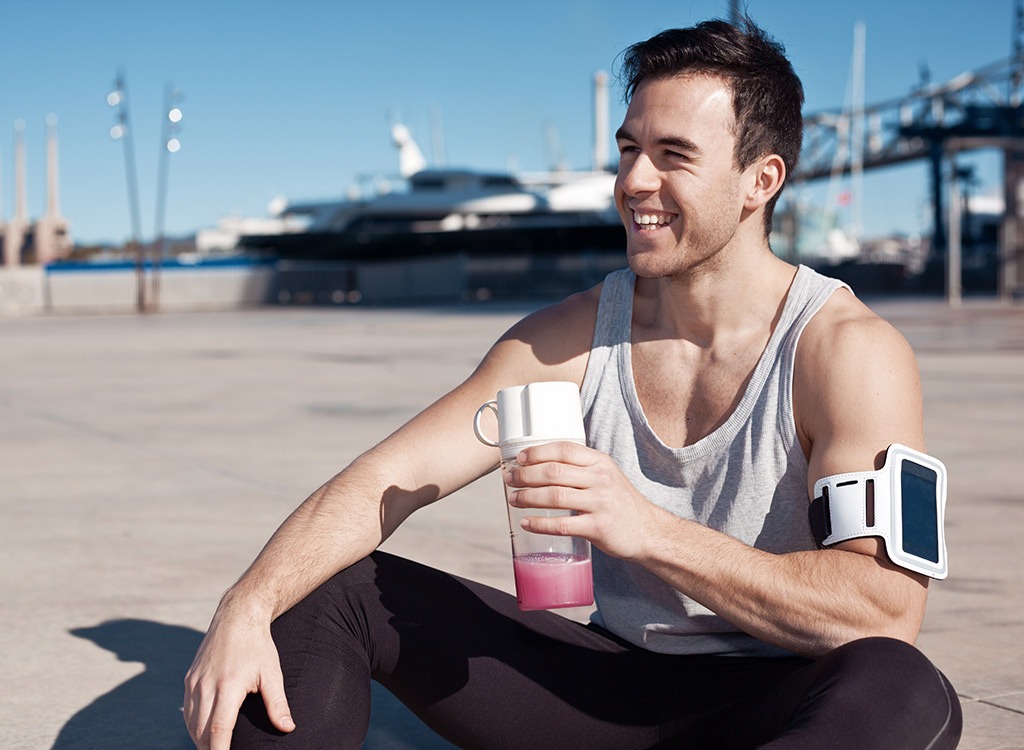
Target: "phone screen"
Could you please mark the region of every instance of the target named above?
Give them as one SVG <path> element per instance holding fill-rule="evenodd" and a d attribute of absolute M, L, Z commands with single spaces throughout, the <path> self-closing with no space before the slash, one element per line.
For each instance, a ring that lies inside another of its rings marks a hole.
<path fill-rule="evenodd" d="M 938 477 L 936 471 L 905 459 L 902 463 L 901 480 L 902 541 L 903 550 L 907 553 L 934 563 L 939 561 L 938 511 L 937 494 Z"/>

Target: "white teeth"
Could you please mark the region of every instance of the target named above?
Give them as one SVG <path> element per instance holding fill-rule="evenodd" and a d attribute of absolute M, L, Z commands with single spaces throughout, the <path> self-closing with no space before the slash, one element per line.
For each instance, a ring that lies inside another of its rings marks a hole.
<path fill-rule="evenodd" d="M 670 223 L 673 217 L 669 215 L 664 215 L 648 214 L 642 215 L 634 212 L 634 219 L 637 224 L 642 225 L 664 225 Z"/>

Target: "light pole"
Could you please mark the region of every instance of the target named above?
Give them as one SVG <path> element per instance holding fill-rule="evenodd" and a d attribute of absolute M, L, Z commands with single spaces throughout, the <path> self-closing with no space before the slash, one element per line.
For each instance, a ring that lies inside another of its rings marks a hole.
<path fill-rule="evenodd" d="M 137 284 L 137 308 L 140 313 L 145 312 L 144 261 L 141 243 L 141 224 L 139 208 L 138 191 L 128 105 L 127 90 L 123 71 L 119 71 L 116 78 L 114 90 L 107 96 L 107 103 L 116 109 L 116 122 L 110 131 L 110 138 L 124 142 L 125 163 L 132 231 L 132 243 L 135 255 Z"/>
<path fill-rule="evenodd" d="M 164 252 L 165 239 L 164 232 L 168 175 L 169 155 L 180 150 L 180 140 L 175 136 L 182 118 L 182 111 L 176 104 L 182 98 L 180 93 L 169 82 L 165 88 L 158 173 L 158 184 L 155 217 L 155 241 L 153 275 L 153 306 L 159 305 L 160 269 Z"/>

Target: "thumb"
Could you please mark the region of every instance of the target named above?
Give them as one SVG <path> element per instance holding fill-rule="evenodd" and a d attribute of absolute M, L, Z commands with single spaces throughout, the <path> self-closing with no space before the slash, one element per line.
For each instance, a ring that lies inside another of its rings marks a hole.
<path fill-rule="evenodd" d="M 268 716 L 272 724 L 282 732 L 291 732 L 295 727 L 284 691 L 283 676 L 279 668 L 274 668 L 268 673 L 264 673 L 260 689 L 266 708 Z"/>

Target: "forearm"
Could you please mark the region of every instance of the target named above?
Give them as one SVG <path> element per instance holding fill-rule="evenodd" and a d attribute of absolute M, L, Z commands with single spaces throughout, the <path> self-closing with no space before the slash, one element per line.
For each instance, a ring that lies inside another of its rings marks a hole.
<path fill-rule="evenodd" d="M 402 489 L 394 480 L 395 470 L 391 466 L 391 481 L 384 478 L 385 458 L 378 455 L 365 455 L 313 493 L 278 528 L 255 560 L 235 584 L 226 592 L 218 609 L 217 618 L 228 614 L 266 625 L 302 599 L 331 576 L 371 553 L 415 507 L 437 498 L 430 490 Z"/>
<path fill-rule="evenodd" d="M 642 559 L 635 560 L 675 587 L 741 629 L 765 641 L 802 655 L 817 656 L 847 641 L 879 634 L 913 642 L 921 625 L 926 589 L 919 581 L 887 566 L 871 555 L 841 550 L 813 551 L 774 554 L 758 550 L 707 527 L 677 518 L 657 509 L 657 536 L 652 536 Z"/>
<path fill-rule="evenodd" d="M 217 614 L 230 612 L 268 624 L 334 574 L 372 553 L 415 510 L 455 491 L 494 468 L 497 462 L 493 450 L 481 444 L 472 433 L 473 416 L 479 404 L 494 396 L 493 385 L 476 376 L 426 409 L 304 500 L 273 535 L 255 561 L 223 598 Z"/>
<path fill-rule="evenodd" d="M 850 640 L 879 634 L 913 642 L 922 622 L 927 591 L 924 578 L 892 566 L 874 539 L 849 540 L 835 548 L 777 554 L 762 551 L 706 526 L 679 517 L 643 498 L 608 455 L 573 443 L 560 442 L 527 448 L 519 455 L 519 467 L 508 474 L 509 503 L 520 508 L 559 508 L 576 512 L 558 517 L 528 516 L 522 522 L 526 531 L 587 538 L 606 554 L 641 565 L 676 589 L 749 634 L 793 652 L 812 656 L 822 654 Z"/>

